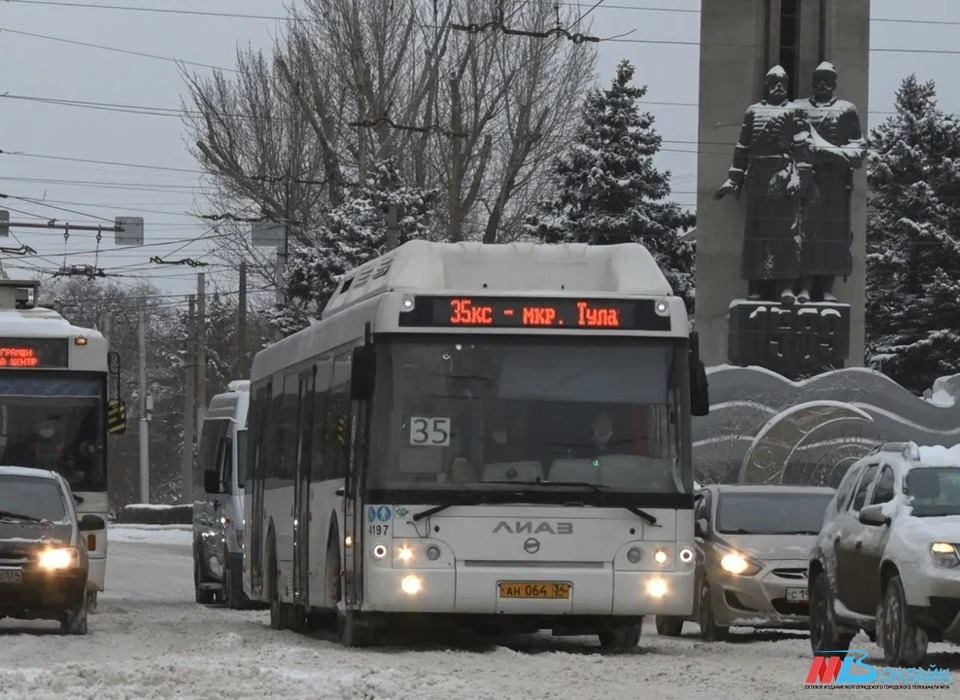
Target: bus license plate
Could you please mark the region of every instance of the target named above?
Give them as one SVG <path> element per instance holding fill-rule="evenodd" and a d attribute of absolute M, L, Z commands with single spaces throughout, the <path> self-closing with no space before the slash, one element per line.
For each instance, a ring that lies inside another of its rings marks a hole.
<path fill-rule="evenodd" d="M 11 584 L 17 584 L 22 583 L 22 569 L 8 569 L 0 569 L 0 584 L 4 583 Z"/>
<path fill-rule="evenodd" d="M 786 597 L 789 602 L 808 602 L 808 588 L 786 588 Z"/>
<path fill-rule="evenodd" d="M 499 582 L 499 598 L 553 599 L 570 599 L 571 583 L 561 582 L 519 581 Z"/>

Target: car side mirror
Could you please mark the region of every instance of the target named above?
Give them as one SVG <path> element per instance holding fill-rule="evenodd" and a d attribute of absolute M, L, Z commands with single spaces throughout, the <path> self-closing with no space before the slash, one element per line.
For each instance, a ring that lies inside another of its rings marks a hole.
<path fill-rule="evenodd" d="M 85 532 L 101 530 L 106 529 L 106 524 L 102 517 L 91 514 L 86 514 L 78 521 L 78 532 Z"/>
<path fill-rule="evenodd" d="M 708 521 L 704 518 L 700 518 L 695 521 L 695 537 L 702 538 L 706 538 L 708 532 L 709 526 Z"/>
<path fill-rule="evenodd" d="M 887 526 L 891 524 L 891 519 L 883 513 L 882 504 L 877 504 L 863 507 L 859 514 L 859 523 L 870 526 Z"/>
<path fill-rule="evenodd" d="M 218 469 L 208 469 L 204 471 L 204 488 L 206 493 L 211 494 L 218 494 L 222 493 L 222 488 L 220 480 L 220 475 Z"/>

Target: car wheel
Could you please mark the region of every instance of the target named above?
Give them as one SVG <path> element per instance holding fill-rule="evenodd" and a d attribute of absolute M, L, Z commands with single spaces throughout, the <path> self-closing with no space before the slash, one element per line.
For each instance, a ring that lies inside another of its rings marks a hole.
<path fill-rule="evenodd" d="M 840 632 L 834 613 L 832 597 L 826 575 L 821 573 L 816 575 L 809 587 L 810 594 L 809 611 L 809 621 L 811 648 L 814 655 L 837 651 L 844 651 L 848 649 L 853 635 Z"/>
<path fill-rule="evenodd" d="M 87 619 L 88 609 L 85 595 L 82 603 L 62 613 L 61 620 L 61 634 L 68 635 L 86 635 L 88 631 Z"/>
<path fill-rule="evenodd" d="M 684 622 L 684 618 L 672 616 L 656 616 L 656 627 L 658 635 L 665 636 L 677 637 L 681 636 Z"/>
<path fill-rule="evenodd" d="M 601 631 L 598 636 L 600 645 L 603 648 L 613 650 L 625 650 L 634 648 L 638 645 L 641 634 L 641 625 L 629 625 L 614 629 Z"/>
<path fill-rule="evenodd" d="M 916 667 L 920 665 L 927 653 L 928 637 L 926 631 L 911 623 L 907 616 L 907 607 L 901 579 L 895 575 L 887 582 L 879 624 L 879 639 L 888 663 L 892 666 L 907 667 Z"/>
<path fill-rule="evenodd" d="M 700 590 L 698 610 L 698 622 L 700 626 L 700 634 L 703 639 L 708 642 L 722 641 L 726 639 L 730 628 L 717 625 L 712 611 L 710 587 L 705 581 Z"/>

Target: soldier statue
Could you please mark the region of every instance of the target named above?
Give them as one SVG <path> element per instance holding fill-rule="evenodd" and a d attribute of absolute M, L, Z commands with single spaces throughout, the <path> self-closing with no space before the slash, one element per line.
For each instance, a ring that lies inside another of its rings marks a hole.
<path fill-rule="evenodd" d="M 836 301 L 832 287 L 836 277 L 846 278 L 852 271 L 852 230 L 850 218 L 853 170 L 862 167 L 867 151 L 867 142 L 863 135 L 857 108 L 850 102 L 838 99 L 835 95 L 838 79 L 837 73 L 832 63 L 824 62 L 815 69 L 813 79 L 813 96 L 794 102 L 797 109 L 802 109 L 811 128 L 813 144 L 810 150 L 810 161 L 813 167 L 815 184 L 804 203 L 800 279 L 798 301 Z"/>
<path fill-rule="evenodd" d="M 788 306 L 796 301 L 796 287 L 801 274 L 801 229 L 802 203 L 812 185 L 813 171 L 809 161 L 812 136 L 803 110 L 788 100 L 789 77 L 782 67 L 776 65 L 764 77 L 764 99 L 748 108 L 744 117 L 741 132 L 727 180 L 714 195 L 717 200 L 732 192 L 739 199 L 741 189 L 746 188 L 747 208 L 740 277 L 748 282 L 750 298 L 776 300 Z"/>

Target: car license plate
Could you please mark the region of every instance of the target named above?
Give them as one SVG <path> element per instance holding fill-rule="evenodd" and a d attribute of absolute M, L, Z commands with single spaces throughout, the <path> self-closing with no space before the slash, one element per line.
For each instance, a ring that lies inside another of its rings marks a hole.
<path fill-rule="evenodd" d="M 566 582 L 519 581 L 505 581 L 498 584 L 500 598 L 554 599 L 570 599 L 571 584 Z"/>
<path fill-rule="evenodd" d="M 17 584 L 22 583 L 22 570 L 20 569 L 5 568 L 0 570 L 0 583 Z"/>
<path fill-rule="evenodd" d="M 808 588 L 786 588 L 786 597 L 789 602 L 808 602 Z"/>

